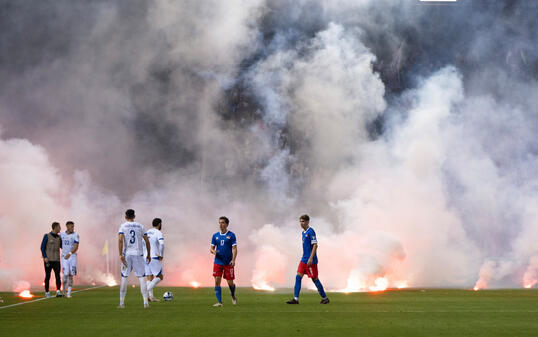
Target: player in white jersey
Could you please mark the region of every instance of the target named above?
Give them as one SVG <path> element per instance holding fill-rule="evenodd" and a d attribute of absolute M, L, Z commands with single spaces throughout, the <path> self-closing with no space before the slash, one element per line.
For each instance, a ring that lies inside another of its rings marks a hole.
<path fill-rule="evenodd" d="M 154 218 L 152 224 L 153 228 L 148 230 L 146 234 L 150 243 L 150 249 L 151 261 L 146 265 L 145 270 L 148 282 L 148 292 L 150 301 L 160 301 L 153 295 L 153 288 L 163 279 L 162 266 L 164 247 L 164 239 L 161 231 L 162 227 L 162 220 L 159 218 Z M 145 255 L 147 259 L 147 252 L 145 249 Z"/>
<path fill-rule="evenodd" d="M 62 250 L 62 259 L 61 259 L 63 275 L 63 288 L 64 294 L 67 298 L 71 298 L 71 294 L 73 283 L 73 278 L 77 273 L 77 257 L 76 253 L 79 247 L 79 234 L 74 232 L 74 221 L 67 221 L 66 224 L 67 231 L 60 233 L 61 240 L 62 244 L 61 246 Z M 66 285 L 67 287 L 67 294 L 66 291 Z"/>
<path fill-rule="evenodd" d="M 144 244 L 147 250 L 150 250 L 150 245 L 147 237 L 141 224 L 134 221 L 135 217 L 135 211 L 129 208 L 125 213 L 126 222 L 121 225 L 119 231 L 119 250 L 120 258 L 122 263 L 121 270 L 122 279 L 120 289 L 120 303 L 118 308 L 124 308 L 124 301 L 127 289 L 127 280 L 132 270 L 138 278 L 140 283 L 140 288 L 144 303 L 144 308 L 149 308 L 147 288 L 145 276 L 145 266 L 143 250 Z M 146 261 L 150 261 L 149 255 Z"/>

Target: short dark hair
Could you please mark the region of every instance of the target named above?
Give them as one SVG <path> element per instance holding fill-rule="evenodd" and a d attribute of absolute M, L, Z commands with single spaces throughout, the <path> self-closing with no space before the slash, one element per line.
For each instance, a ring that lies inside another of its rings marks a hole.
<path fill-rule="evenodd" d="M 163 222 L 162 221 L 160 218 L 154 218 L 152 222 L 153 227 L 156 227 Z"/>
<path fill-rule="evenodd" d="M 135 216 L 135 211 L 132 209 L 128 209 L 127 211 L 126 209 L 125 216 L 126 218 L 133 219 Z"/>
<path fill-rule="evenodd" d="M 66 223 L 66 227 L 68 225 L 74 225 L 74 222 L 72 221 L 67 221 Z"/>
<path fill-rule="evenodd" d="M 221 219 L 225 221 L 226 224 L 229 224 L 229 219 L 227 217 L 223 216 L 219 217 L 219 222 Z"/>
<path fill-rule="evenodd" d="M 52 226 L 53 231 L 56 227 L 60 226 L 60 223 L 58 222 L 53 222 L 51 228 Z"/>
<path fill-rule="evenodd" d="M 309 221 L 310 219 L 310 217 L 306 214 L 304 214 L 300 216 L 300 220 L 302 220 Z"/>

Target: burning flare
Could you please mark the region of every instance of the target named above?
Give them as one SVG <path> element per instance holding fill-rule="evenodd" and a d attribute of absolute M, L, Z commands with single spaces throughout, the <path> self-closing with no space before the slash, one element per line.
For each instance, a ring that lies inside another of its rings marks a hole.
<path fill-rule="evenodd" d="M 388 288 L 389 282 L 387 278 L 383 277 L 379 277 L 374 281 L 375 285 L 374 286 L 370 286 L 369 289 L 370 291 L 375 292 L 380 291 L 384 291 Z"/>
<path fill-rule="evenodd" d="M 259 283 L 257 282 L 253 282 L 252 285 L 253 289 L 257 290 L 268 291 L 275 291 L 275 288 L 270 285 L 265 281 L 260 281 Z"/>
<path fill-rule="evenodd" d="M 199 282 L 195 281 L 191 281 L 190 284 L 191 287 L 197 289 L 195 288 L 199 288 L 201 284 Z"/>
<path fill-rule="evenodd" d="M 21 291 L 18 295 L 20 297 L 25 299 L 29 299 L 34 297 L 33 293 L 32 295 L 30 291 L 31 290 L 25 290 Z"/>
<path fill-rule="evenodd" d="M 400 282 L 396 282 L 396 288 L 399 289 L 403 289 L 408 288 L 408 284 L 407 281 L 398 281 Z"/>

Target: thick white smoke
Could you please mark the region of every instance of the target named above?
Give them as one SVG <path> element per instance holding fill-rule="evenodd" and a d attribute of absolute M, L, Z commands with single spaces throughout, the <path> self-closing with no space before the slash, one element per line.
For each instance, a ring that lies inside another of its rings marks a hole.
<path fill-rule="evenodd" d="M 444 9 L 387 1 L 226 1 L 184 2 L 156 0 L 59 7 L 45 3 L 34 11 L 23 4 L 12 7 L 11 19 L 2 24 L 1 43 L 11 51 L 1 68 L 0 127 L 0 230 L 10 235 L 0 238 L 0 288 L 12 290 L 27 282 L 40 287 L 44 274 L 38 245 L 53 221 L 73 220 L 81 237 L 79 283 L 108 282 L 103 246 L 107 240 L 112 274 L 117 275 L 117 230 L 126 208 L 135 208 L 138 220 L 148 227 L 153 217 L 161 217 L 166 240 L 165 285 L 212 285 L 209 240 L 221 215 L 228 216 L 239 243 L 238 284 L 266 289 L 291 286 L 301 251 L 298 216 L 309 212 L 319 240 L 320 278 L 328 289 L 351 291 L 387 286 L 473 287 L 510 286 L 533 286 L 537 283 L 538 183 L 536 76 L 531 71 L 537 56 L 527 35 L 533 26 L 518 3 L 507 21 L 520 34 L 515 38 L 501 28 L 490 31 L 479 25 L 506 14 L 500 5 L 475 10 L 480 19 L 467 31 L 454 30 L 449 44 L 443 44 L 445 28 L 463 24 L 457 8 Z M 48 40 L 38 49 L 23 25 L 40 21 Z M 79 18 L 77 25 L 60 18 L 57 24 L 37 14 L 48 10 L 61 18 Z M 437 20 L 439 24 L 423 31 L 422 20 Z"/>

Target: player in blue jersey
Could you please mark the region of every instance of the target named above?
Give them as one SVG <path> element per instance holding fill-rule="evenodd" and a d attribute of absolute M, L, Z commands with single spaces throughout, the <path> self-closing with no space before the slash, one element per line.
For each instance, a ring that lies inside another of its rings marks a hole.
<path fill-rule="evenodd" d="M 222 275 L 226 279 L 231 292 L 232 301 L 233 305 L 237 304 L 235 293 L 236 287 L 233 281 L 235 279 L 234 268 L 237 255 L 237 245 L 235 233 L 227 230 L 229 223 L 229 219 L 223 216 L 219 218 L 219 225 L 220 231 L 212 235 L 210 250 L 211 254 L 215 255 L 213 271 L 213 275 L 215 278 L 215 292 L 218 302 L 214 306 L 218 307 L 222 306 L 221 283 Z"/>
<path fill-rule="evenodd" d="M 286 302 L 288 304 L 299 304 L 299 297 L 301 286 L 302 277 L 306 274 L 310 277 L 316 286 L 321 297 L 322 297 L 321 304 L 328 304 L 329 300 L 325 293 L 322 285 L 318 278 L 318 269 L 317 267 L 318 261 L 316 252 L 318 245 L 315 231 L 309 225 L 310 217 L 305 214 L 300 217 L 300 224 L 303 230 L 302 235 L 303 251 L 303 255 L 300 261 L 297 272 L 294 290 L 294 299 Z"/>

